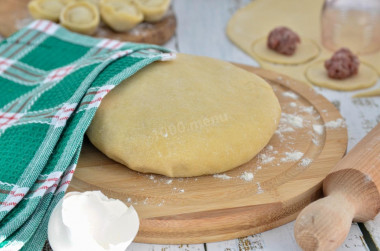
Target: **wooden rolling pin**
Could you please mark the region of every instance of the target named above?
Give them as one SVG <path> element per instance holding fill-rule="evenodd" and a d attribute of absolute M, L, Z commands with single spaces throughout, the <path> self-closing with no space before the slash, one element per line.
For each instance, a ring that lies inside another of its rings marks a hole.
<path fill-rule="evenodd" d="M 375 128 L 356 145 L 331 171 L 323 182 L 323 190 L 325 197 L 312 203 L 304 209 L 297 218 L 294 231 L 296 240 L 302 249 L 307 251 L 312 250 L 335 250 L 343 243 L 350 229 L 352 221 L 364 222 L 374 218 L 380 210 L 380 123 Z"/>

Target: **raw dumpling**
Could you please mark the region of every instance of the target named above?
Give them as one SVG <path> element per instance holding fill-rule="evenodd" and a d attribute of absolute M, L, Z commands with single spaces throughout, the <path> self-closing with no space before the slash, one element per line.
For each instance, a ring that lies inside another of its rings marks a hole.
<path fill-rule="evenodd" d="M 142 22 L 144 17 L 142 13 L 131 0 L 101 0 L 100 5 L 100 10 L 101 16 L 103 21 L 114 30 L 120 32 L 127 31 L 131 29 L 141 22 Z"/>
<path fill-rule="evenodd" d="M 84 2 L 72 2 L 67 5 L 62 11 L 60 17 L 60 21 L 63 26 L 73 31 L 89 35 L 93 34 L 96 30 L 98 26 L 100 21 L 100 17 L 99 12 L 96 6 L 88 2 L 82 1 Z"/>
<path fill-rule="evenodd" d="M 164 15 L 168 9 L 170 4 L 170 0 L 134 0 L 139 9 L 143 12 L 145 21 L 152 22 L 159 21 Z"/>
<path fill-rule="evenodd" d="M 65 4 L 64 0 L 33 0 L 28 4 L 28 8 L 30 13 L 33 18 L 38 19 L 47 19 L 56 22 L 59 20 L 59 17 L 62 9 L 64 8 Z"/>

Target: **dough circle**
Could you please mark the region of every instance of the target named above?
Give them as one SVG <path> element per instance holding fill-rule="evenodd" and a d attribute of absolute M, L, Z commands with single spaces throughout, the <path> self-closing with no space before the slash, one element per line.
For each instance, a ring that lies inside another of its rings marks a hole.
<path fill-rule="evenodd" d="M 280 64 L 293 65 L 302 64 L 310 61 L 319 55 L 319 48 L 317 44 L 311 40 L 305 38 L 301 38 L 301 43 L 299 43 L 295 52 L 293 55 L 289 56 L 278 53 L 272 50 L 267 47 L 267 37 L 256 40 L 252 45 L 253 53 L 263 60 L 271 63 Z"/>
<path fill-rule="evenodd" d="M 109 157 L 137 171 L 160 174 L 172 177 L 188 177 L 223 172 L 234 168 L 252 159 L 269 141 L 277 127 L 280 118 L 281 110 L 279 103 L 270 85 L 259 77 L 229 63 L 209 58 L 182 54 L 178 54 L 174 61 L 153 63 L 121 83 L 104 98 L 87 132 L 90 140 L 95 146 Z"/>
<path fill-rule="evenodd" d="M 311 64 L 306 70 L 306 75 L 307 79 L 315 85 L 332 89 L 344 91 L 348 91 L 362 89 L 367 88 L 372 86 L 376 83 L 378 76 L 376 71 L 371 67 L 361 62 L 359 68 L 358 74 L 355 75 L 346 79 L 338 80 L 340 79 L 333 79 L 328 77 L 327 72 L 324 66 L 324 60 Z"/>

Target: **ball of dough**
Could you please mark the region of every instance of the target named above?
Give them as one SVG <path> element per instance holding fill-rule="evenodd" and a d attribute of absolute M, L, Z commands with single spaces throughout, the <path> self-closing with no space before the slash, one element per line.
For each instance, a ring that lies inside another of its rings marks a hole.
<path fill-rule="evenodd" d="M 88 137 L 94 145 L 109 157 L 137 171 L 160 174 L 172 177 L 186 177 L 223 172 L 236 167 L 249 161 L 267 144 L 277 127 L 281 111 L 279 103 L 270 85 L 259 77 L 229 63 L 209 58 L 182 54 L 178 54 L 174 61 L 156 62 L 146 67 L 114 88 L 103 100 L 87 132 Z"/>

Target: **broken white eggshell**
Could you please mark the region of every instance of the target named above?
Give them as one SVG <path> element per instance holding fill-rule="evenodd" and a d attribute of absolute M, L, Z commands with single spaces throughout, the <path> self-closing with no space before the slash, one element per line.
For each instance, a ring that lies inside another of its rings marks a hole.
<path fill-rule="evenodd" d="M 84 193 L 76 192 L 71 192 L 67 194 L 59 202 L 53 211 L 49 220 L 48 229 L 48 238 L 51 246 L 54 251 L 80 251 L 84 250 L 101 251 L 107 250 L 112 251 L 125 251 L 137 234 L 139 227 L 139 220 L 136 210 L 131 206 L 128 208 L 124 203 L 119 200 L 112 199 L 107 197 L 99 191 L 89 191 Z"/>

